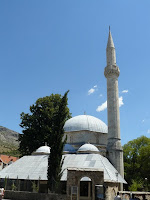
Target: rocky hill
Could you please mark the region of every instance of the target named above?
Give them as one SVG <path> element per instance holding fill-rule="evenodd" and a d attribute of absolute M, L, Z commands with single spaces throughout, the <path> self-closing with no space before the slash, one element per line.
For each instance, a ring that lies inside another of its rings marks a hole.
<path fill-rule="evenodd" d="M 17 142 L 19 135 L 20 134 L 16 132 L 2 126 L 0 126 L 0 154 L 14 154 L 12 153 L 13 151 L 15 155 L 16 150 L 17 151 L 19 144 L 18 140 Z"/>

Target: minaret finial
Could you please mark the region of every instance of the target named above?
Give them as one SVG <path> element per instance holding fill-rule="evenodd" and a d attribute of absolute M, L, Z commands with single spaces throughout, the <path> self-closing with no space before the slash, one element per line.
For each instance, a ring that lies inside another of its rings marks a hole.
<path fill-rule="evenodd" d="M 110 24 L 109 26 L 109 33 L 110 31 Z"/>

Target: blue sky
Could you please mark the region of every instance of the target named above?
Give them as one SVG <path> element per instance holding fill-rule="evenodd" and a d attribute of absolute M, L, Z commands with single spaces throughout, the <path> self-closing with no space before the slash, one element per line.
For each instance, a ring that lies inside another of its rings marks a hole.
<path fill-rule="evenodd" d="M 106 65 L 106 49 L 108 34 L 108 27 L 111 26 L 111 30 L 116 50 L 117 60 L 117 64 L 120 68 L 119 87 L 119 95 L 123 105 L 120 108 L 121 134 L 123 144 L 142 135 L 150 137 L 150 111 L 149 107 L 150 101 L 150 28 L 150 1 L 130 0 L 123 1 L 117 0 L 54 0 L 56 1 L 48 0 L 15 0 L 11 1 L 7 0 L 0 0 L 0 7 L 0 92 L 1 96 L 0 101 L 0 125 L 21 133 L 21 129 L 19 126 L 21 112 L 29 112 L 29 106 L 33 104 L 39 97 L 43 97 L 55 93 L 59 93 L 64 94 L 69 88 L 69 107 L 73 117 L 85 113 L 97 117 L 107 124 L 107 109 L 97 112 L 97 108 L 106 102 L 106 80 L 104 76 L 104 69 Z"/>

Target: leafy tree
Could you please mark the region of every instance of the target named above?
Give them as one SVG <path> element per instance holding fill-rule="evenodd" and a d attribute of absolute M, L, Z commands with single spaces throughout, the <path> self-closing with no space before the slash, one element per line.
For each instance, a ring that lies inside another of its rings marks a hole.
<path fill-rule="evenodd" d="M 63 147 L 66 141 L 67 140 L 62 141 L 62 139 L 64 135 L 64 131 L 63 127 L 66 120 L 67 113 L 66 109 L 67 103 L 67 93 L 69 92 L 66 92 L 61 101 L 58 112 L 56 114 L 54 117 L 53 125 L 53 132 L 55 140 L 54 141 L 51 147 L 51 152 L 49 156 L 48 163 L 48 170 L 47 174 L 48 180 L 48 186 L 51 191 L 57 191 L 61 176 L 61 169 L 63 162 L 62 157 Z"/>
<path fill-rule="evenodd" d="M 141 181 L 132 180 L 131 182 L 133 183 L 129 186 L 129 190 L 132 191 L 138 191 L 142 189 L 143 187 L 143 182 Z"/>
<path fill-rule="evenodd" d="M 145 187 L 144 186 L 144 181 L 140 178 L 135 179 L 137 180 L 132 179 L 130 185 L 127 186 L 129 187 L 127 187 L 129 191 L 147 191 L 149 190 Z"/>
<path fill-rule="evenodd" d="M 60 110 L 61 105 L 62 107 L 62 102 L 64 98 L 59 94 L 52 94 L 49 96 L 45 96 L 47 97 L 40 98 L 31 106 L 30 107 L 30 113 L 25 114 L 23 111 L 21 114 L 21 121 L 20 125 L 23 129 L 23 134 L 20 135 L 19 139 L 20 143 L 19 150 L 21 155 L 29 155 L 38 148 L 43 145 L 47 142 L 48 146 L 52 147 L 53 144 L 56 143 L 56 139 L 57 131 L 58 127 L 56 125 L 57 119 L 60 120 L 62 119 L 58 119 Z M 66 100 L 64 108 L 65 118 L 63 122 L 64 122 L 71 117 L 69 110 L 67 106 L 67 96 L 68 92 L 66 92 L 64 96 L 65 96 Z"/>
<path fill-rule="evenodd" d="M 149 186 L 150 178 L 150 138 L 144 137 L 146 136 L 142 136 L 129 142 L 123 146 L 124 154 L 124 162 L 125 174 L 125 178 L 128 183 L 130 189 L 139 190 L 150 190 L 150 184 Z"/>

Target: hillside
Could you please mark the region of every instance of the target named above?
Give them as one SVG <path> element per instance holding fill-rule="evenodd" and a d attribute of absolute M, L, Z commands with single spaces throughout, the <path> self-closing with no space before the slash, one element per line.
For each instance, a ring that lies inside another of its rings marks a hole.
<path fill-rule="evenodd" d="M 17 150 L 19 145 L 19 142 L 17 141 L 19 136 L 19 133 L 16 132 L 2 126 L 0 126 L 0 154 L 6 154 L 10 155 L 8 154 L 12 155 L 17 153 L 18 154 Z"/>

